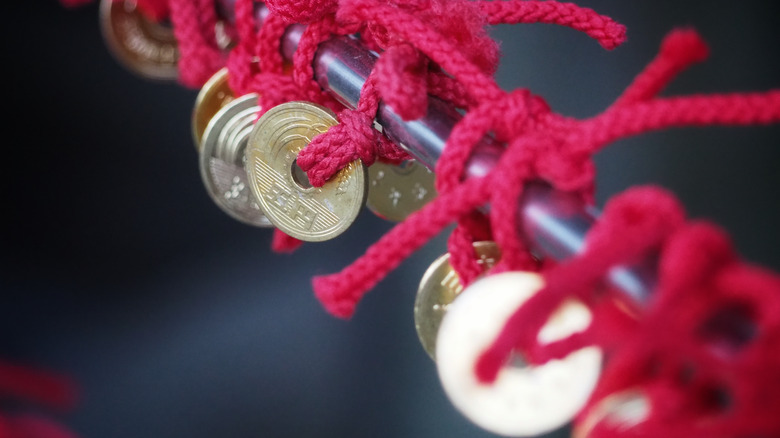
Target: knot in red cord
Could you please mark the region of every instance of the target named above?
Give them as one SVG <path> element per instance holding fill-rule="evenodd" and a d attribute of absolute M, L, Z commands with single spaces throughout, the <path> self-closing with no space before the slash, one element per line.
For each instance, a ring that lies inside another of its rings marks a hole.
<path fill-rule="evenodd" d="M 326 132 L 315 137 L 298 155 L 297 162 L 301 169 L 306 171 L 312 186 L 320 187 L 339 170 L 358 158 L 365 164 L 370 166 L 379 156 L 393 155 L 392 151 L 396 147 L 373 128 L 373 118 L 360 111 L 344 110 L 339 115 L 340 123 Z"/>
<path fill-rule="evenodd" d="M 588 232 L 584 251 L 573 259 L 552 268 L 545 273 L 545 286 L 518 309 L 509 319 L 489 349 L 478 359 L 475 369 L 476 376 L 483 382 L 493 382 L 513 349 L 520 351 L 530 363 L 541 364 L 551 359 L 563 357 L 589 343 L 595 342 L 592 336 L 577 335 L 554 343 L 541 346 L 538 341 L 538 334 L 552 313 L 569 297 L 575 297 L 587 303 L 593 303 L 597 293 L 596 284 L 604 279 L 612 267 L 624 263 L 633 262 L 661 244 L 664 240 L 682 225 L 684 218 L 682 207 L 675 198 L 663 190 L 652 187 L 642 187 L 628 190 L 609 201 L 599 222 Z M 593 321 L 601 322 L 601 318 L 594 316 Z"/>
<path fill-rule="evenodd" d="M 410 44 L 400 44 L 389 48 L 382 53 L 375 66 L 377 86 L 380 95 L 385 104 L 391 108 L 405 120 L 413 120 L 423 117 L 427 111 L 428 95 L 426 73 L 428 63 L 426 58 Z"/>
<path fill-rule="evenodd" d="M 284 18 L 291 23 L 298 23 L 307 24 L 319 20 L 324 16 L 335 12 L 337 7 L 337 0 L 264 0 L 270 11 Z"/>
<path fill-rule="evenodd" d="M 493 119 L 492 128 L 498 141 L 507 142 L 528 132 L 536 131 L 542 127 L 551 113 L 551 109 L 544 99 L 532 93 L 527 89 L 516 89 L 504 95 L 501 99 L 491 102 Z"/>

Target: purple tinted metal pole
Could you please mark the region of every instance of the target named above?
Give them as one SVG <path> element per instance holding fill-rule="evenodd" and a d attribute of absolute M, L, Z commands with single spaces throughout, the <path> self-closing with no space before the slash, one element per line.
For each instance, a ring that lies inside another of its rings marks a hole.
<path fill-rule="evenodd" d="M 517 226 L 535 253 L 557 260 L 564 260 L 582 251 L 586 234 L 599 215 L 597 209 L 582 204 L 576 197 L 553 189 L 543 182 L 534 182 L 526 187 L 524 196 L 519 205 L 521 221 Z M 404 121 L 388 106 L 380 103 L 377 119 L 385 134 L 427 167 L 433 169 L 443 151 L 447 138 L 461 116 L 452 106 L 434 97 L 430 97 L 425 117 L 411 121 Z M 360 96 L 360 92 L 378 56 L 366 48 L 356 38 L 338 37 L 320 44 L 314 60 L 315 78 L 325 91 L 349 108 L 355 108 Z M 609 273 L 608 282 L 624 294 L 626 303 L 638 310 L 647 306 L 656 283 L 655 270 L 655 257 L 649 256 L 645 262 L 635 266 L 615 266 Z M 472 177 L 483 176 L 497 164 L 504 147 L 487 136 L 476 149 L 467 166 L 467 176 Z M 284 36 L 282 50 L 284 58 L 291 60 L 305 28 L 301 25 L 292 25 Z M 231 18 L 234 0 L 219 0 L 226 17 Z M 257 11 L 258 22 L 262 22 L 267 10 L 261 6 Z"/>

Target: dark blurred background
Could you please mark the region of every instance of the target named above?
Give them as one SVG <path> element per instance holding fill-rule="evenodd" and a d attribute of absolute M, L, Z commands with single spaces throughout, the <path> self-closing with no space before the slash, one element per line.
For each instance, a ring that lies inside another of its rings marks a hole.
<path fill-rule="evenodd" d="M 458 414 L 442 393 L 434 365 L 418 344 L 411 311 L 419 279 L 432 260 L 444 252 L 444 235 L 417 253 L 366 297 L 353 320 L 346 322 L 328 316 L 313 296 L 309 282 L 312 275 L 335 272 L 355 259 L 392 225 L 365 212 L 346 234 L 331 242 L 306 245 L 290 256 L 270 252 L 270 231 L 245 226 L 222 213 L 210 200 L 201 182 L 190 132 L 190 114 L 197 91 L 142 79 L 123 69 L 110 55 L 99 32 L 97 4 L 67 11 L 54 0 L 6 2 L 3 6 L 4 84 L 2 218 L 0 253 L 0 359 L 57 370 L 75 378 L 83 394 L 76 412 L 52 415 L 86 438 L 189 437 L 374 436 L 489 437 Z M 587 1 L 579 2 L 628 25 L 629 42 L 609 53 L 587 37 L 569 29 L 544 25 L 498 26 L 491 33 L 501 41 L 504 55 L 498 77 L 504 88 L 528 87 L 545 98 L 557 112 L 583 118 L 604 110 L 655 54 L 664 35 L 676 26 L 695 26 L 712 46 L 711 60 L 684 73 L 664 94 L 753 91 L 780 87 L 780 31 L 776 1 Z M 775 197 L 780 187 L 780 126 L 769 127 L 681 129 L 641 136 L 616 143 L 599 155 L 598 204 L 629 186 L 654 182 L 675 192 L 695 217 L 709 218 L 727 228 L 746 259 L 780 270 L 780 207 Z"/>

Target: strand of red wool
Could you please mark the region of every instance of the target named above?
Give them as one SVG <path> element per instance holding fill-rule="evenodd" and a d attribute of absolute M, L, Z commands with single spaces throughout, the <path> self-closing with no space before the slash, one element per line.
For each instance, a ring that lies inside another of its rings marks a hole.
<path fill-rule="evenodd" d="M 67 378 L 47 372 L 30 369 L 30 368 L 8 363 L 0 362 L 0 393 L 27 400 L 62 410 L 72 409 L 76 403 L 77 397 L 77 392 L 75 384 Z"/>
<path fill-rule="evenodd" d="M 256 27 L 256 22 L 254 14 L 254 0 L 236 0 L 234 4 L 235 27 L 238 40 L 228 56 L 227 63 L 228 73 L 228 82 L 232 91 L 238 95 L 249 94 L 254 76 L 259 73 L 258 65 L 254 60 L 254 52 L 257 48 Z"/>
<path fill-rule="evenodd" d="M 606 49 L 611 50 L 617 47 L 626 40 L 626 28 L 609 17 L 597 13 L 591 9 L 581 7 L 575 4 L 552 1 L 540 1 L 511 0 L 507 1 L 478 1 L 480 9 L 486 16 L 489 24 L 541 23 L 562 25 L 582 32 L 596 40 Z"/>
<path fill-rule="evenodd" d="M 702 62 L 709 56 L 709 48 L 698 33 L 692 29 L 677 29 L 669 33 L 662 43 L 660 51 L 654 60 L 639 74 L 615 103 L 615 107 L 647 100 L 655 96 L 661 91 L 677 76 L 686 69 L 696 63 Z"/>
<path fill-rule="evenodd" d="M 49 372 L 0 361 L 0 396 L 9 400 L 21 400 L 61 411 L 70 411 L 75 407 L 78 398 L 76 385 L 69 378 Z M 15 413 L 1 413 L 0 418 L 0 437 L 17 438 L 76 438 L 74 434 L 61 425 L 39 414 Z"/>
<path fill-rule="evenodd" d="M 77 438 L 76 434 L 67 429 L 63 426 L 49 419 L 36 415 L 31 415 L 0 416 L 0 437 L 7 438 Z"/>
<path fill-rule="evenodd" d="M 218 70 L 225 65 L 225 60 L 216 40 L 216 14 L 213 0 L 170 0 L 168 4 L 170 8 L 170 16 L 180 55 L 178 60 L 179 80 L 184 86 L 192 88 L 199 88 Z"/>

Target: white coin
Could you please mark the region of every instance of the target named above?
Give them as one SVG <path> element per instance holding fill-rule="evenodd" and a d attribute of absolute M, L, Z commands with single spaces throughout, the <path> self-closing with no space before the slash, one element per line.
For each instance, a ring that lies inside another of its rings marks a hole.
<path fill-rule="evenodd" d="M 436 352 L 438 373 L 444 389 L 455 407 L 465 416 L 480 427 L 497 434 L 509 436 L 534 436 L 554 430 L 567 424 L 586 403 L 600 376 L 602 352 L 598 347 L 587 347 L 571 353 L 563 359 L 550 361 L 539 367 L 509 364 L 500 370 L 496 380 L 491 384 L 482 384 L 476 378 L 474 369 L 477 359 L 492 343 L 503 328 L 509 317 L 530 297 L 543 287 L 543 279 L 539 274 L 523 272 L 505 272 L 480 279 L 464 290 L 451 305 L 440 326 Z M 588 308 L 578 301 L 568 300 L 554 313 L 538 335 L 539 342 L 549 343 L 583 330 L 590 324 L 591 314 Z"/>

